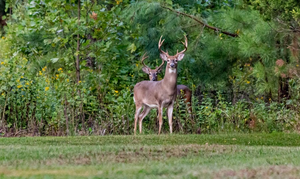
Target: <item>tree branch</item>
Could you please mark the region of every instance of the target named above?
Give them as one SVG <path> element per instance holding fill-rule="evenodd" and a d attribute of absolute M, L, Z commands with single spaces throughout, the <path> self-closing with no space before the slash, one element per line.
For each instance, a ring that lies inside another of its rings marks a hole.
<path fill-rule="evenodd" d="M 194 20 L 205 27 L 206 27 L 215 31 L 218 31 L 224 34 L 234 37 L 238 37 L 238 34 L 233 33 L 222 30 L 216 27 L 211 26 L 203 22 L 194 16 L 181 12 L 175 10 L 165 6 L 160 6 L 163 8 L 176 13 L 190 18 Z"/>

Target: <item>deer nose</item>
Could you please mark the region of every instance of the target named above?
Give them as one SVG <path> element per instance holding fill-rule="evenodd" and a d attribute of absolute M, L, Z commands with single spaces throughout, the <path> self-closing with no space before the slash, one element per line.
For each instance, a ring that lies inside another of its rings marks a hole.
<path fill-rule="evenodd" d="M 156 76 L 152 75 L 150 77 L 150 81 L 156 81 Z"/>
<path fill-rule="evenodd" d="M 173 64 L 172 62 L 170 65 L 171 68 L 174 68 L 175 66 L 174 62 Z"/>

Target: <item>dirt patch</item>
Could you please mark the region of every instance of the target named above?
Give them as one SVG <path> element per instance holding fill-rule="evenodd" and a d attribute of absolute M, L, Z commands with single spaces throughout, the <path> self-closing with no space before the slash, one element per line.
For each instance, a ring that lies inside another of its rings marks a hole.
<path fill-rule="evenodd" d="M 44 169 L 35 170 L 37 169 L 25 170 L 9 170 L 2 168 L 0 168 L 0 175 L 8 176 L 13 177 L 28 177 L 36 175 L 49 175 L 60 176 L 60 178 L 63 178 L 63 176 L 86 177 L 90 176 L 91 175 L 100 175 L 101 173 L 101 171 L 91 170 L 83 170 L 65 169 L 54 169 L 52 170 Z"/>
<path fill-rule="evenodd" d="M 88 165 L 111 162 L 109 163 L 130 163 L 147 161 L 151 160 L 162 161 L 171 158 L 182 158 L 186 157 L 197 156 L 205 154 L 206 156 L 213 155 L 219 155 L 225 153 L 234 152 L 238 151 L 237 146 L 210 145 L 206 145 L 176 145 L 160 147 L 154 146 L 146 146 L 135 148 L 123 148 L 119 150 L 113 152 L 105 151 L 96 152 L 92 151 L 80 155 L 74 156 L 61 156 L 58 158 L 47 160 L 41 163 L 48 165 L 54 165 L 61 164 L 59 165 L 69 164 L 84 165 Z"/>
<path fill-rule="evenodd" d="M 225 170 L 217 172 L 214 177 L 215 179 L 232 178 L 299 178 L 300 171 L 300 167 L 288 166 L 283 165 L 279 165 L 277 166 L 273 166 L 257 168 L 251 168 L 234 171 L 235 170 Z"/>

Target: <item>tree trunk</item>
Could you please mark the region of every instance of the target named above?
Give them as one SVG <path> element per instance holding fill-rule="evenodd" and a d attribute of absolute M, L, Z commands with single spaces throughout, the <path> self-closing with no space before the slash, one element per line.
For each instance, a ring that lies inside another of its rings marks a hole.
<path fill-rule="evenodd" d="M 80 55 L 79 57 L 80 53 L 79 55 L 80 47 L 80 35 L 79 31 L 80 25 L 80 2 L 81 4 L 80 0 L 78 0 L 78 27 L 77 42 L 76 57 L 76 61 L 75 65 L 76 71 L 76 80 L 78 84 L 80 80 Z"/>
<path fill-rule="evenodd" d="M 6 26 L 6 21 L 2 19 L 2 16 L 6 15 L 5 9 L 6 1 L 7 0 L 0 0 L 0 31 L 2 31 L 3 27 Z"/>

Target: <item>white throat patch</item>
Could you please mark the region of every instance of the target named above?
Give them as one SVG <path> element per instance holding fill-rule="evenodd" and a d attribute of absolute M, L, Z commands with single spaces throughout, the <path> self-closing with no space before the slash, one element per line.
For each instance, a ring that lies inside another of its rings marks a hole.
<path fill-rule="evenodd" d="M 169 73 L 176 73 L 176 69 L 173 69 L 169 68 Z"/>

